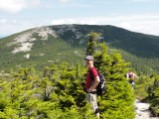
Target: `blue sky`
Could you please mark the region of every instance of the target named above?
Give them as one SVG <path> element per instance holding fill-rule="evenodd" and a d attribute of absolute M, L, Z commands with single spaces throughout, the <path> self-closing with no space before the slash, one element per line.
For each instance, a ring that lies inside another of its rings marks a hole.
<path fill-rule="evenodd" d="M 85 24 L 106 25 L 112 25 L 124 28 L 133 31 L 138 32 L 155 35 L 159 35 L 159 0 L 0 0 L 0 36 L 5 36 L 9 35 L 25 30 L 36 27 L 51 25 L 64 24 Z"/>

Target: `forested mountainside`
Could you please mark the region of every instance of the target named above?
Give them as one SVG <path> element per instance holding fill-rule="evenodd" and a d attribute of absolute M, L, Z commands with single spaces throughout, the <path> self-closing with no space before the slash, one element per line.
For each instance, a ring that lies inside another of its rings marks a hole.
<path fill-rule="evenodd" d="M 85 75 L 87 72 L 87 68 L 80 65 L 71 65 L 67 63 L 61 63 L 57 65 L 53 64 L 49 67 L 44 67 L 46 68 L 39 71 L 43 74 L 41 76 L 35 68 L 20 68 L 17 70 L 12 70 L 6 74 L 2 74 L 0 77 L 0 118 L 3 119 L 13 118 L 20 119 L 26 119 L 30 118 L 35 119 L 95 119 L 95 116 L 90 104 L 86 101 L 85 97 L 87 93 L 82 85 L 85 81 Z M 109 52 L 107 46 L 103 43 L 97 43 L 96 35 L 92 34 L 90 38 L 86 50 L 90 53 L 89 54 L 94 56 L 94 61 L 95 65 L 99 72 L 105 76 L 106 86 L 106 93 L 101 96 L 98 96 L 98 100 L 100 115 L 101 119 L 134 119 L 135 115 L 134 106 L 134 93 L 125 76 L 126 73 L 129 69 L 129 63 L 125 62 L 120 54 L 115 52 Z"/>
<path fill-rule="evenodd" d="M 112 26 L 107 25 L 103 26 L 95 25 L 58 25 L 54 26 L 46 26 L 32 29 L 15 34 L 0 40 L 0 50 L 1 54 L 0 61 L 0 70 L 13 68 L 23 66 L 27 66 L 40 68 L 47 65 L 54 63 L 58 63 L 62 61 L 74 63 L 83 63 L 82 60 L 85 55 L 85 48 L 87 40 L 87 34 L 90 32 L 97 32 L 103 34 L 99 38 L 101 42 L 105 41 L 111 50 L 116 50 L 122 54 L 125 60 L 131 62 L 133 67 L 140 73 L 150 73 L 154 71 L 159 71 L 159 53 L 158 55 L 159 49 L 159 37 L 155 36 L 138 33 L 133 32 L 120 28 Z"/>
<path fill-rule="evenodd" d="M 117 118 L 126 119 L 134 119 L 135 115 L 134 104 L 135 98 L 135 94 L 148 101 L 153 105 L 150 107 L 154 116 L 159 116 L 158 111 L 158 75 L 154 73 L 156 67 L 158 62 L 158 55 L 155 56 L 146 54 L 146 53 L 140 56 L 137 51 L 133 52 L 124 49 L 124 47 L 129 49 L 128 44 L 129 40 L 122 38 L 121 34 L 137 34 L 142 36 L 143 34 L 135 33 L 111 26 L 102 26 L 74 25 L 63 25 L 59 26 L 50 26 L 32 29 L 1 39 L 0 44 L 0 49 L 2 56 L 0 58 L 1 62 L 0 85 L 0 109 L 0 118 L 51 118 L 59 119 L 63 118 L 74 119 L 74 118 L 79 119 L 86 118 L 91 119 L 95 117 L 90 110 L 90 106 L 85 101 L 85 92 L 80 84 L 85 80 L 86 68 L 83 67 L 84 62 L 83 58 L 84 58 L 89 48 L 93 48 L 90 51 L 94 50 L 95 64 L 99 72 L 103 72 L 106 78 L 107 93 L 100 97 L 98 97 L 100 110 L 102 119 L 119 119 Z M 152 75 L 139 75 L 138 79 L 136 82 L 135 90 L 133 91 L 126 78 L 125 75 L 131 67 L 128 62 L 124 61 L 123 56 L 116 52 L 121 52 L 127 61 L 132 61 L 132 65 L 137 71 L 141 68 L 140 72 L 136 73 L 149 73 Z M 110 29 L 118 29 L 121 33 L 119 38 L 123 40 L 115 40 L 116 32 Z M 88 39 L 91 41 L 90 33 L 96 34 L 97 31 L 97 36 L 93 43 L 88 43 Z M 146 37 L 150 37 L 150 40 L 157 43 L 159 37 L 144 35 Z M 136 46 L 140 45 L 141 40 L 135 39 L 132 44 L 138 41 L 138 45 L 131 45 L 136 49 L 142 54 Z M 113 33 L 110 41 L 109 38 L 110 33 Z M 104 33 L 100 30 L 105 28 Z M 126 43 L 123 47 L 121 42 Z M 157 50 L 148 52 L 156 52 L 157 55 Z M 147 44 L 152 47 L 152 43 Z M 155 65 L 150 64 L 155 61 Z M 153 46 L 157 48 L 157 44 Z M 7 68 L 7 72 L 3 71 Z M 106 33 L 106 28 L 108 28 Z M 109 48 L 108 50 L 107 44 Z"/>

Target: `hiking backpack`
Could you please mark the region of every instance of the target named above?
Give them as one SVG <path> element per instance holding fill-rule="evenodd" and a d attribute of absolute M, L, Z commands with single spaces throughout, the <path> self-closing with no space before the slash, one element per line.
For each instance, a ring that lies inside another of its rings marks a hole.
<path fill-rule="evenodd" d="M 105 76 L 104 75 L 99 73 L 99 77 L 100 81 L 97 87 L 97 95 L 101 96 L 105 94 L 106 92 L 106 85 Z M 91 74 L 91 79 L 94 80 L 92 73 Z"/>
<path fill-rule="evenodd" d="M 100 95 L 101 96 L 105 94 L 106 92 L 106 85 L 105 76 L 103 74 L 99 74 L 100 82 L 97 87 L 97 95 Z"/>

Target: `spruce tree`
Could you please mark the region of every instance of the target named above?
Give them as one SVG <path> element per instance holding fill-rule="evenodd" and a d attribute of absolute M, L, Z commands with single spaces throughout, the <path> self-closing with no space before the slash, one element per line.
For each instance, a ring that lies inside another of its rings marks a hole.
<path fill-rule="evenodd" d="M 134 113 L 134 96 L 133 91 L 127 80 L 125 76 L 128 69 L 129 63 L 125 62 L 120 54 L 116 52 L 110 52 L 109 53 L 108 48 L 105 43 L 99 43 L 99 38 L 101 34 L 95 33 L 90 33 L 90 34 L 87 47 L 87 53 L 85 54 L 93 55 L 95 60 L 94 62 L 95 64 L 96 69 L 97 68 L 99 72 L 104 74 L 106 78 L 107 92 L 104 96 L 98 98 L 99 100 L 99 107 L 101 111 L 101 115 L 103 119 L 128 119 L 134 119 L 135 114 Z M 97 39 L 95 40 L 89 40 L 91 39 Z"/>
<path fill-rule="evenodd" d="M 148 103 L 151 103 L 150 110 L 153 116 L 159 116 L 159 75 L 155 74 L 153 75 L 152 75 L 148 78 L 150 82 L 151 81 L 152 83 L 152 79 L 154 81 L 153 84 L 149 84 L 149 87 L 147 89 L 148 97 L 144 99 L 146 99 L 150 102 Z"/>

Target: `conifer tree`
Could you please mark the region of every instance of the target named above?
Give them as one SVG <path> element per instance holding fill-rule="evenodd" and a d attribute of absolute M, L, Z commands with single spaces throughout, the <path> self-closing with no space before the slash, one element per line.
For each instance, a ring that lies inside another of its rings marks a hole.
<path fill-rule="evenodd" d="M 151 81 L 152 83 L 152 79 L 154 81 L 153 84 L 149 84 L 149 87 L 147 89 L 148 97 L 145 99 L 148 99 L 151 104 L 150 109 L 151 112 L 153 116 L 159 116 L 159 75 L 155 74 L 152 75 L 148 78 L 150 82 Z"/>
<path fill-rule="evenodd" d="M 104 74 L 106 78 L 107 86 L 107 92 L 103 97 L 99 97 L 99 102 L 101 113 L 103 119 L 120 119 L 133 119 L 134 117 L 134 97 L 133 92 L 130 85 L 128 83 L 126 79 L 125 75 L 128 69 L 128 66 L 129 64 L 123 60 L 121 55 L 119 53 L 115 52 L 108 53 L 108 49 L 105 43 L 98 43 L 99 41 L 98 42 L 100 35 L 102 34 L 94 33 L 90 33 L 90 34 L 87 47 L 87 54 L 92 55 L 94 56 L 95 62 L 95 66 L 98 70 L 99 72 Z M 98 40 L 89 40 L 91 39 L 98 39 Z"/>

